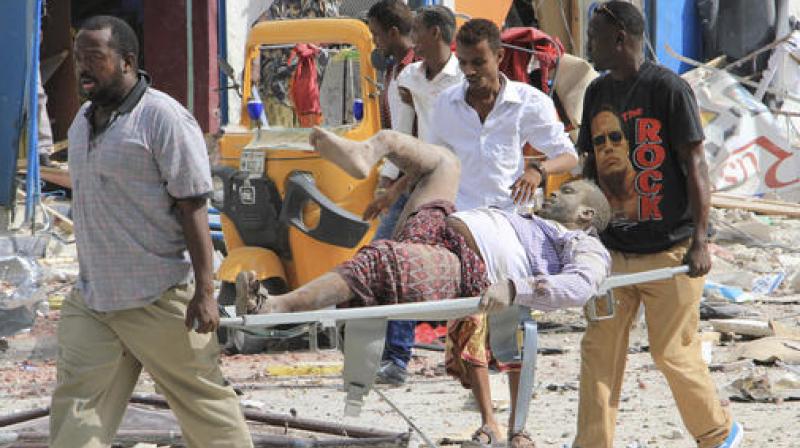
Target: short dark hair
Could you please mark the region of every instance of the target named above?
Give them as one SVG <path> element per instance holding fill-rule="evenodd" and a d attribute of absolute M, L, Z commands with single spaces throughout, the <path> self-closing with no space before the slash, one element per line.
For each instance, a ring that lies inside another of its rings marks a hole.
<path fill-rule="evenodd" d="M 402 0 L 382 0 L 370 7 L 367 16 L 368 19 L 375 19 L 383 29 L 388 30 L 395 26 L 402 35 L 409 35 L 413 24 L 413 14 L 407 5 Z"/>
<path fill-rule="evenodd" d="M 455 16 L 449 8 L 440 5 L 420 7 L 416 11 L 417 15 L 421 20 L 425 27 L 430 28 L 437 26 L 440 30 L 442 39 L 446 44 L 450 44 L 453 39 L 456 25 Z"/>
<path fill-rule="evenodd" d="M 622 27 L 627 32 L 638 37 L 642 37 L 644 33 L 645 21 L 642 13 L 636 6 L 626 1 L 616 0 L 612 0 L 605 3 L 600 3 L 594 13 L 603 15 L 608 22 Z"/>
<path fill-rule="evenodd" d="M 598 177 L 596 162 L 596 157 L 594 149 L 594 145 L 591 141 L 591 134 L 589 138 L 592 150 L 581 152 L 584 157 L 583 161 L 582 176 L 587 179 L 594 181 L 596 181 Z M 608 103 L 603 103 L 595 113 L 592 119 L 603 112 L 609 112 L 617 119 L 624 136 L 627 140 L 626 128 L 627 124 L 622 118 L 620 114 L 615 107 Z"/>
<path fill-rule="evenodd" d="M 460 28 L 456 36 L 457 42 L 464 45 L 471 46 L 478 45 L 482 40 L 487 40 L 489 47 L 495 51 L 501 48 L 500 30 L 494 23 L 489 20 L 480 18 L 476 18 L 468 21 Z"/>
<path fill-rule="evenodd" d="M 134 54 L 134 62 L 138 63 L 139 49 L 139 43 L 136 34 L 129 24 L 117 17 L 105 15 L 97 15 L 86 19 L 81 25 L 80 30 L 100 30 L 109 29 L 111 34 L 109 45 L 116 50 L 121 57 L 125 57 L 129 54 Z"/>

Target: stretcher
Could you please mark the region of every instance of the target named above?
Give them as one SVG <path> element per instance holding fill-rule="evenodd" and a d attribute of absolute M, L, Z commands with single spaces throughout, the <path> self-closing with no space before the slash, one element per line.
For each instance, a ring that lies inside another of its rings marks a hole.
<path fill-rule="evenodd" d="M 346 395 L 344 413 L 348 416 L 357 416 L 360 412 L 364 398 L 373 386 L 384 348 L 387 322 L 391 320 L 446 320 L 455 319 L 479 312 L 479 297 L 442 300 L 434 302 L 420 302 L 356 308 L 319 310 L 303 312 L 237 316 L 221 319 L 221 326 L 246 331 L 257 330 L 284 324 L 319 323 L 324 327 L 335 326 L 337 322 L 344 322 L 344 361 L 343 378 Z M 498 312 L 489 315 L 490 345 L 495 357 L 502 362 L 517 362 L 522 364 L 516 405 L 515 420 L 512 424 L 512 432 L 524 430 L 534 386 L 536 357 L 538 346 L 538 328 L 529 308 L 517 304 Z M 594 321 L 613 317 L 614 307 L 613 289 L 620 287 L 665 279 L 688 272 L 688 266 L 680 266 L 628 274 L 613 275 L 607 278 L 598 290 L 598 295 L 587 304 L 587 318 Z M 597 308 L 598 301 L 605 301 L 605 314 L 599 315 Z M 518 335 L 522 331 L 521 345 Z"/>

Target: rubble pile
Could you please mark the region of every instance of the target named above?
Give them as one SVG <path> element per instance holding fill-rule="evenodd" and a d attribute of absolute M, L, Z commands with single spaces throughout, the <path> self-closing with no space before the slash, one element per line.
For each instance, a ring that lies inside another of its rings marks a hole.
<path fill-rule="evenodd" d="M 745 302 L 772 296 L 786 296 L 800 293 L 800 220 L 780 217 L 756 215 L 752 212 L 733 209 L 712 209 L 710 220 L 716 232 L 712 239 L 713 243 L 711 247 L 713 266 L 708 278 L 707 296 L 715 297 L 721 295 L 732 302 Z"/>

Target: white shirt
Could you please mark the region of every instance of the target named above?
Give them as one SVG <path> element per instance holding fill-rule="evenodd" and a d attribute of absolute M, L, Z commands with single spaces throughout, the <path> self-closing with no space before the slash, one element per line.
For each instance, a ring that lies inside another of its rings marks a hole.
<path fill-rule="evenodd" d="M 391 128 L 396 131 L 411 135 L 413 131 L 414 115 L 414 109 L 409 105 L 403 101 L 400 95 L 398 85 L 398 78 L 393 76 L 388 86 L 387 98 L 391 119 Z M 408 70 L 408 66 L 400 72 L 401 75 Z"/>
<path fill-rule="evenodd" d="M 505 279 L 526 278 L 534 275 L 525 250 L 510 222 L 502 213 L 494 209 L 481 208 L 457 212 L 451 215 L 463 222 L 470 231 L 486 267 L 486 271 L 489 281 L 493 284 Z"/>
<path fill-rule="evenodd" d="M 552 101 L 547 95 L 529 85 L 509 80 L 501 74 L 503 84 L 492 109 L 482 124 L 477 113 L 466 101 L 467 82 L 465 81 L 442 92 L 435 104 L 432 116 L 435 117 L 435 125 L 431 127 L 431 143 L 443 145 L 451 149 L 461 160 L 461 181 L 456 201 L 456 210 L 465 210 L 485 206 L 493 206 L 508 210 L 513 209 L 513 201 L 510 196 L 511 186 L 523 173 L 524 163 L 522 149 L 526 141 L 550 159 L 565 153 L 572 154 L 577 159 L 575 148 L 565 132 Z"/>
<path fill-rule="evenodd" d="M 422 61 L 415 62 L 407 66 L 400 74 L 397 79 L 398 86 L 409 90 L 413 100 L 413 110 L 416 114 L 418 134 L 419 139 L 425 142 L 431 142 L 431 128 L 436 125 L 436 120 L 432 113 L 436 100 L 444 90 L 463 81 L 464 77 L 459 67 L 458 59 L 452 53 L 442 70 L 429 80 L 426 75 L 426 70 Z"/>
<path fill-rule="evenodd" d="M 403 101 L 399 92 L 397 75 L 395 74 L 391 79 L 387 88 L 387 101 L 389 108 L 391 119 L 391 126 L 392 130 L 404 133 L 409 135 L 413 135 L 413 127 L 415 115 L 414 110 L 411 106 Z M 380 176 L 395 179 L 399 176 L 400 172 L 399 168 L 387 159 L 384 163 L 381 169 Z M 407 65 L 399 74 L 405 73 L 409 68 Z"/>
<path fill-rule="evenodd" d="M 392 79 L 387 94 L 390 111 L 392 118 L 392 129 L 407 134 L 412 134 L 414 119 L 417 118 L 417 137 L 421 140 L 426 142 L 430 141 L 430 128 L 435 124 L 432 120 L 432 110 L 436 99 L 442 91 L 461 82 L 463 78 L 457 59 L 452 53 L 446 64 L 440 72 L 431 80 L 427 79 L 423 62 L 419 61 L 408 65 L 400 73 L 396 79 Z M 381 171 L 381 176 L 388 177 L 394 179 L 399 175 L 399 169 L 393 164 L 386 160 Z M 399 92 L 399 87 L 408 89 L 413 99 L 413 107 L 403 102 Z"/>

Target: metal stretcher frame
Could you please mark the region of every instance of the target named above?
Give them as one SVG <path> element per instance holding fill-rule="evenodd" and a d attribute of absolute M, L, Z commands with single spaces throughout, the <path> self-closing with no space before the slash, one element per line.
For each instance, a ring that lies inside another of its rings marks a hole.
<path fill-rule="evenodd" d="M 301 312 L 258 315 L 247 315 L 221 319 L 220 326 L 243 330 L 268 327 L 284 324 L 318 322 L 325 326 L 333 326 L 337 322 L 346 321 L 345 332 L 343 380 L 346 394 L 345 415 L 358 416 L 364 399 L 372 388 L 385 343 L 386 325 L 389 320 L 444 320 L 455 319 L 479 312 L 479 297 L 440 300 L 433 302 L 421 302 L 341 309 L 331 309 Z M 522 362 L 516 405 L 515 420 L 512 424 L 512 431 L 516 432 L 524 429 L 530 405 L 535 377 L 535 364 L 538 345 L 538 329 L 528 307 L 514 305 L 500 312 L 489 315 L 490 345 L 496 359 L 505 362 Z M 587 313 L 590 320 L 602 320 L 613 316 L 614 305 L 613 288 L 666 279 L 689 272 L 687 265 L 628 274 L 612 275 L 605 280 L 598 290 L 598 296 L 589 301 Z M 597 316 L 596 301 L 607 300 L 607 315 Z M 518 343 L 517 333 L 521 328 L 523 336 L 521 348 Z"/>

